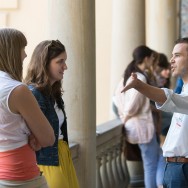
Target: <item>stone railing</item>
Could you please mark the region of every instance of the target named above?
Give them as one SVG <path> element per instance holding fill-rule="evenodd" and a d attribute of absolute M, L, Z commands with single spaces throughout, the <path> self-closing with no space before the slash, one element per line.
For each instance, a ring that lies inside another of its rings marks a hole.
<path fill-rule="evenodd" d="M 125 157 L 123 152 L 126 146 L 125 143 L 125 138 L 122 133 L 123 126 L 120 120 L 116 119 L 97 126 L 96 129 L 96 188 L 141 188 L 143 184 L 143 171 L 141 162 L 133 161 L 126 161 Z M 72 155 L 73 162 L 76 170 L 80 169 L 78 163 L 79 161 L 79 144 L 75 143 L 69 143 L 70 148 Z"/>
<path fill-rule="evenodd" d="M 129 176 L 126 163 L 123 152 L 124 144 L 124 138 L 122 132 L 122 123 L 117 119 L 97 126 L 96 137 L 96 144 L 97 142 L 96 149 L 97 153 L 96 160 L 96 180 L 97 188 L 113 188 L 117 187 L 120 188 L 124 188 L 128 186 L 129 180 Z"/>

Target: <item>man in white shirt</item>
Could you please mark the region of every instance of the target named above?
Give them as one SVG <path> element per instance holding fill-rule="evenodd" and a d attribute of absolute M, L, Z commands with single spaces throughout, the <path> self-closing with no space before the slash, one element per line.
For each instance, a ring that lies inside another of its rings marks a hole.
<path fill-rule="evenodd" d="M 173 112 L 173 116 L 169 130 L 163 146 L 163 154 L 167 161 L 164 175 L 164 179 L 163 188 L 177 188 L 188 187 L 188 38 L 182 38 L 177 40 L 173 49 L 171 61 L 171 66 L 172 76 L 180 76 L 184 83 L 183 89 L 181 94 L 175 94 L 172 90 L 164 88 L 160 89 L 147 84 L 137 79 L 136 73 L 132 73 L 132 81 L 121 91 L 124 92 L 131 88 L 134 88 L 152 100 L 156 102 L 157 108 L 164 111 Z"/>

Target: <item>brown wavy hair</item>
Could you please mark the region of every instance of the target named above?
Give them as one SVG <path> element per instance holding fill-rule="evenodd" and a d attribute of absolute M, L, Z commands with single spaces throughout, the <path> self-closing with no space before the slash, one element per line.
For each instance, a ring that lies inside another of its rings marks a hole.
<path fill-rule="evenodd" d="M 26 77 L 25 76 L 24 82 L 29 85 L 33 85 L 45 95 L 47 96 L 51 96 L 55 99 L 59 107 L 59 101 L 62 95 L 62 85 L 61 80 L 56 82 L 51 86 L 49 78 L 49 75 L 48 68 L 51 60 L 56 57 L 62 53 L 66 51 L 64 45 L 58 40 L 46 40 L 39 43 L 34 50 L 33 54 L 32 55 L 31 60 L 28 66 Z"/>
<path fill-rule="evenodd" d="M 22 65 L 23 63 L 21 57 L 21 50 L 27 45 L 27 41 L 26 38 L 22 32 L 18 30 L 11 28 L 1 28 L 0 31 L 0 70 L 5 72 L 9 74 L 13 79 L 20 81 L 22 81 Z"/>

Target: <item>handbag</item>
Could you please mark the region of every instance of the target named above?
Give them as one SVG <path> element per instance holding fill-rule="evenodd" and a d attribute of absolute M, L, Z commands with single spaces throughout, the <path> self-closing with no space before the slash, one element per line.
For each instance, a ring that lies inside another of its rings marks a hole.
<path fill-rule="evenodd" d="M 133 161 L 142 161 L 142 158 L 140 149 L 138 145 L 139 144 L 133 144 L 129 143 L 126 139 L 125 144 L 124 151 L 124 155 L 126 159 L 126 160 Z"/>

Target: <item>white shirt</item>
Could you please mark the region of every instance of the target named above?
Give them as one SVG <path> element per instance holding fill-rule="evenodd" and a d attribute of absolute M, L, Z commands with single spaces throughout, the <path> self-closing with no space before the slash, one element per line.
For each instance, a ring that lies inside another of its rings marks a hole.
<path fill-rule="evenodd" d="M 131 89 L 125 92 L 126 93 L 121 93 L 121 91 L 124 87 L 123 86 L 123 78 L 118 85 L 113 100 L 118 109 L 119 115 L 123 123 L 124 123 L 124 118 L 129 117 L 129 118 L 124 125 L 125 126 L 126 134 L 126 138 L 129 142 L 134 144 L 139 143 L 148 143 L 153 138 L 154 132 L 154 126 L 150 105 L 150 100 L 143 95 L 135 89 Z M 146 79 L 144 75 L 140 73 L 137 73 L 137 78 L 146 83 Z M 127 81 L 127 84 L 131 79 L 130 77 Z"/>
<path fill-rule="evenodd" d="M 167 98 L 167 99 L 164 104 L 161 107 L 160 104 L 156 103 L 157 108 L 161 110 L 170 112 L 174 112 L 169 130 L 166 137 L 164 144 L 162 148 L 164 157 L 168 157 L 183 156 L 187 158 L 188 158 L 188 84 L 184 85 L 184 86 L 181 94 L 177 94 L 172 91 L 172 90 L 164 88 L 163 89 Z"/>
<path fill-rule="evenodd" d="M 56 112 L 56 113 L 58 117 L 59 123 L 59 134 L 58 139 L 60 139 L 58 140 L 63 139 L 63 135 L 61 129 L 62 125 L 64 121 L 64 114 L 62 110 L 63 109 L 59 109 L 56 102 L 55 103 L 54 107 Z"/>
<path fill-rule="evenodd" d="M 0 71 L 0 152 L 18 148 L 28 143 L 28 134 L 30 134 L 30 132 L 24 120 L 21 115 L 12 113 L 9 108 L 8 103 L 9 97 L 11 93 L 15 88 L 23 83 L 12 79 L 8 74 L 2 71 Z"/>

